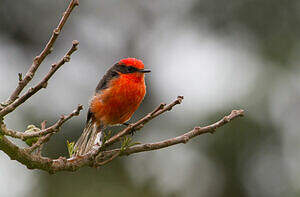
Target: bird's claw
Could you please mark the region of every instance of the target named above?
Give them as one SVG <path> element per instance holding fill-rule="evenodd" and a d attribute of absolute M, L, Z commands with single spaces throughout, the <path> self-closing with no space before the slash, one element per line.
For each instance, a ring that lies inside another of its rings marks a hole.
<path fill-rule="evenodd" d="M 130 132 L 129 133 L 132 137 L 134 135 L 136 131 L 132 128 Z"/>
<path fill-rule="evenodd" d="M 131 128 L 131 131 L 129 133 L 132 137 L 135 133 L 136 132 L 133 127 L 133 124 L 127 123 L 123 123 L 123 125 L 124 125 Z"/>

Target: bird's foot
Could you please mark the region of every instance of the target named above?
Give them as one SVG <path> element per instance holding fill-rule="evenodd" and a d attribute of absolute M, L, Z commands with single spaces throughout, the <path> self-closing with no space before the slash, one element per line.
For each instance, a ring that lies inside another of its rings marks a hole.
<path fill-rule="evenodd" d="M 132 124 L 126 122 L 121 124 L 125 125 L 123 126 L 128 126 Z"/>
<path fill-rule="evenodd" d="M 131 131 L 128 133 L 131 134 L 132 137 L 135 133 L 136 132 L 134 128 L 133 129 L 133 124 L 127 123 L 126 122 L 122 124 L 128 127 L 131 127 Z"/>

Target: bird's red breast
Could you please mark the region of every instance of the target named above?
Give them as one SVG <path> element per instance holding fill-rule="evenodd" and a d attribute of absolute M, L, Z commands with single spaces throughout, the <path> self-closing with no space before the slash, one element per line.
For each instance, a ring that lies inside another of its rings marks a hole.
<path fill-rule="evenodd" d="M 104 89 L 96 93 L 92 99 L 90 105 L 90 110 L 93 115 L 94 119 L 98 122 L 107 125 L 111 125 L 120 124 L 125 122 L 129 120 L 133 114 L 137 109 L 142 101 L 144 97 L 146 92 L 146 88 L 144 78 L 144 73 L 137 72 L 129 73 L 125 73 L 118 72 L 118 76 L 111 79 L 107 82 L 107 88 Z M 134 58 L 128 58 L 120 61 L 119 63 L 132 66 L 139 69 L 143 69 L 144 67 L 143 62 Z"/>

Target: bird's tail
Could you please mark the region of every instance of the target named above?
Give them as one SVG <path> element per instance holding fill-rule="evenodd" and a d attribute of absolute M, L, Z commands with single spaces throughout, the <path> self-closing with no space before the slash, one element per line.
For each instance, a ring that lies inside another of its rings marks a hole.
<path fill-rule="evenodd" d="M 74 156 L 83 155 L 89 152 L 95 144 L 96 142 L 97 136 L 101 136 L 102 134 L 103 127 L 101 126 L 99 126 L 94 122 L 91 121 L 87 123 L 80 137 L 77 141 L 74 147 L 75 152 Z"/>

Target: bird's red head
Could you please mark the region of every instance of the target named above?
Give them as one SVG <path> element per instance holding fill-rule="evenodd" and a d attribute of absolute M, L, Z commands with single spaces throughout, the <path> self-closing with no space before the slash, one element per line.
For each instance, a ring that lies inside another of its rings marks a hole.
<path fill-rule="evenodd" d="M 144 69 L 144 65 L 142 61 L 138 59 L 134 58 L 123 58 L 125 59 L 121 59 L 116 65 L 115 63 L 114 67 L 113 67 L 120 76 L 124 76 L 122 77 L 128 79 L 135 81 L 145 83 L 143 82 L 144 78 L 144 73 L 148 73 L 152 71 Z"/>
<path fill-rule="evenodd" d="M 123 64 L 127 66 L 132 66 L 138 69 L 144 69 L 144 65 L 142 61 L 138 59 L 134 58 L 124 58 L 126 59 L 121 59 L 119 62 L 119 64 Z"/>
<path fill-rule="evenodd" d="M 138 59 L 134 58 L 124 58 L 126 59 L 121 59 L 115 66 L 117 70 L 120 74 L 127 74 L 134 75 L 140 77 L 145 75 L 142 74 L 146 73 L 148 73 L 151 71 L 149 70 L 144 69 L 144 65 L 142 61 Z"/>

